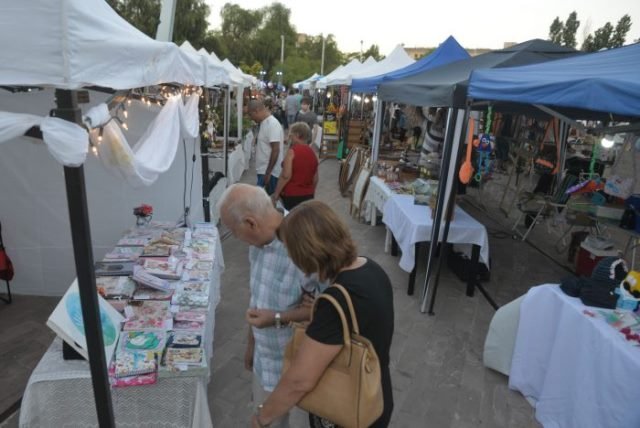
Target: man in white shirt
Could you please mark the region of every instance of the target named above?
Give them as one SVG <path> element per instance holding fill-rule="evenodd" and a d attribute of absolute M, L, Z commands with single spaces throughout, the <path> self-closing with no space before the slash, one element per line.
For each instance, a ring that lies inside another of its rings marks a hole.
<path fill-rule="evenodd" d="M 257 185 L 266 189 L 269 195 L 275 190 L 280 173 L 284 150 L 284 132 L 281 125 L 276 118 L 272 116 L 270 110 L 265 107 L 263 101 L 255 99 L 250 101 L 248 108 L 248 115 L 255 122 L 259 124 L 259 128 L 256 145 L 256 159 Z"/>

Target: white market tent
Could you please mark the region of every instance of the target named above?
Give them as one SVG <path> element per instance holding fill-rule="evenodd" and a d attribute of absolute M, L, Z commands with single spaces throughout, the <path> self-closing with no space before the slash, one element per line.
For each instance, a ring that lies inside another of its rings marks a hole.
<path fill-rule="evenodd" d="M 376 60 L 369 56 L 363 63 L 360 63 L 355 60 L 349 63 L 335 75 L 325 80 L 324 87 L 329 86 L 347 85 L 348 86 L 351 84 L 352 76 L 360 73 L 364 73 L 378 64 Z"/>
<path fill-rule="evenodd" d="M 402 45 L 397 45 L 388 56 L 387 56 L 382 60 L 366 68 L 351 74 L 351 80 L 364 78 L 386 74 L 405 67 L 416 62 L 408 55 Z"/>
<path fill-rule="evenodd" d="M 316 87 L 322 89 L 335 84 L 334 82 L 341 78 L 345 75 L 357 69 L 361 68 L 363 64 L 355 58 L 348 63 L 344 65 L 340 65 L 330 73 L 326 75 L 322 78 L 318 80 Z"/>
<path fill-rule="evenodd" d="M 322 76 L 317 73 L 314 73 L 313 75 L 306 79 L 292 84 L 292 87 L 299 90 L 307 90 L 312 88 L 312 87 Z"/>
<path fill-rule="evenodd" d="M 65 89 L 75 89 L 88 86 L 98 86 L 116 89 L 126 89 L 173 82 L 183 84 L 203 85 L 201 64 L 192 56 L 186 54 L 173 43 L 154 41 L 125 21 L 103 1 L 91 0 L 61 0 L 57 1 L 37 0 L 22 0 L 18 2 L 0 2 L 0 33 L 7 42 L 0 51 L 0 64 L 4 65 L 0 72 L 0 85 L 49 86 Z"/>
<path fill-rule="evenodd" d="M 231 82 L 230 74 L 220 61 L 216 62 L 203 48 L 197 50 L 191 45 L 189 41 L 184 41 L 180 47 L 181 50 L 185 52 L 190 56 L 196 56 L 202 64 L 204 74 L 203 79 L 204 81 L 203 86 L 207 87 L 211 87 L 223 84 L 230 84 Z"/>
<path fill-rule="evenodd" d="M 93 86 L 122 90 L 171 83 L 200 86 L 204 84 L 202 64 L 171 43 L 154 41 L 131 26 L 101 0 L 22 0 L 18 2 L 0 2 L 0 40 L 8 41 L 0 52 L 0 86 L 56 88 L 57 117 L 43 116 L 53 105 L 53 90 L 36 91 L 35 95 L 48 95 L 51 100 L 30 99 L 22 104 L 13 95 L 28 97 L 34 93 L 9 94 L 0 91 L 7 100 L 1 104 L 4 109 L 15 109 L 21 113 L 4 113 L 0 121 L 0 150 L 0 182 L 3 186 L 0 213 L 6 235 L 5 243 L 15 261 L 16 272 L 15 283 L 34 284 L 40 292 L 69 284 L 77 273 L 98 417 L 101 426 L 114 426 L 111 399 L 104 355 L 93 267 L 93 253 L 96 249 L 90 235 L 116 237 L 134 221 L 124 221 L 123 211 L 131 209 L 129 203 L 138 197 L 128 193 L 122 180 L 105 175 L 103 166 L 90 160 L 86 162 L 86 178 L 84 165 L 90 138 L 85 128 L 79 125 L 79 112 L 75 93 L 70 90 Z M 38 144 L 32 144 L 21 136 L 25 122 L 39 125 L 46 145 L 53 158 Z M 144 196 L 170 199 L 180 186 L 169 182 L 155 192 L 150 188 L 145 189 Z M 166 100 L 180 116 L 180 135 L 194 129 L 182 122 L 182 99 L 177 96 Z M 169 217 L 182 212 L 181 201 L 166 210 L 155 209 L 158 217 Z M 184 158 L 189 159 L 185 143 Z"/>

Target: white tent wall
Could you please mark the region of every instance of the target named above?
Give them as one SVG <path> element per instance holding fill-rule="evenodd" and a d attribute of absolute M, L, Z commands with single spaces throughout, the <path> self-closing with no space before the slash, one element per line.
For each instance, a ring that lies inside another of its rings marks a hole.
<path fill-rule="evenodd" d="M 11 287 L 17 294 L 62 295 L 76 275 L 71 237 L 63 168 L 49 153 L 44 144 L 25 137 L 21 137 L 0 146 L 0 217 L 6 249 L 14 264 L 16 274 Z M 89 154 L 84 165 L 94 259 L 101 260 L 105 253 L 113 247 L 124 231 L 135 225 L 132 208 L 146 202 L 154 207 L 154 219 L 177 220 L 183 213 L 183 193 L 185 166 L 184 146 L 181 140 L 174 163 L 152 186 L 133 189 L 122 179 L 106 169 L 94 155 Z M 0 90 L 0 110 L 30 113 L 43 116 L 55 106 L 52 89 L 41 92 L 14 94 Z M 187 205 L 191 199 L 191 220 L 202 221 L 200 161 L 191 162 L 194 151 L 199 152 L 199 142 L 186 140 L 188 174 L 187 179 Z M 157 113 L 154 109 L 136 108 L 133 102 L 129 114 L 127 138 L 131 141 L 137 140 Z M 108 98 L 105 94 L 90 92 L 91 103 L 81 105 L 84 110 Z M 190 193 L 191 168 L 196 168 L 193 172 L 194 182 Z"/>

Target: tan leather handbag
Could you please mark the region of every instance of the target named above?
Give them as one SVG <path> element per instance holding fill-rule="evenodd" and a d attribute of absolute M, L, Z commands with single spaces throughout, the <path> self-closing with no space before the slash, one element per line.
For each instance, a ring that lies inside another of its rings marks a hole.
<path fill-rule="evenodd" d="M 312 317 L 319 299 L 328 300 L 336 309 L 342 322 L 344 338 L 344 346 L 327 368 L 313 390 L 304 396 L 297 405 L 301 408 L 345 428 L 361 428 L 368 427 L 379 418 L 383 411 L 383 398 L 381 382 L 381 371 L 378 357 L 371 342 L 359 334 L 359 329 L 353 306 L 348 292 L 340 284 L 333 284 L 345 295 L 353 326 L 353 333 L 349 333 L 349 326 L 343 309 L 338 301 L 328 294 L 322 294 L 317 297 L 312 311 Z M 283 372 L 289 368 L 304 337 L 307 324 L 297 323 L 294 326 L 294 334 L 285 351 Z"/>

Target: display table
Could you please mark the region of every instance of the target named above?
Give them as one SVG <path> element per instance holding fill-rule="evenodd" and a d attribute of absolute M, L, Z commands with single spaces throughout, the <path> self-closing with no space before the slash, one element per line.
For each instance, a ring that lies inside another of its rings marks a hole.
<path fill-rule="evenodd" d="M 431 214 L 431 209 L 427 206 L 414 204 L 414 197 L 407 195 L 392 195 L 385 204 L 383 210 L 383 221 L 397 242 L 402 252 L 399 265 L 404 271 L 411 272 L 409 283 L 409 294 L 412 294 L 415 276 L 417 244 L 430 241 L 433 222 Z M 484 226 L 456 205 L 454 219 L 450 224 L 447 243 L 467 245 L 471 247 L 471 258 L 474 265 L 481 262 L 489 267 L 489 246 L 487 230 Z M 472 295 L 473 284 L 469 284 L 470 288 L 466 293 Z M 470 279 L 475 275 L 469 274 Z"/>
<path fill-rule="evenodd" d="M 20 427 L 27 427 L 98 426 L 90 371 L 88 362 L 83 360 L 62 360 L 62 339 L 56 338 L 36 367 L 29 380 L 22 401 L 20 413 Z M 188 371 L 183 373 L 159 372 L 158 383 L 151 385 L 111 388 L 112 399 L 116 424 L 119 427 L 212 427 L 207 395 L 207 387 L 209 380 L 209 373 L 196 372 L 192 375 Z M 218 238 L 215 247 L 214 266 L 209 290 L 210 308 L 205 326 L 204 347 L 208 368 L 213 351 L 213 338 L 215 323 L 215 310 L 220 298 L 220 276 L 224 266 L 221 246 Z"/>
<path fill-rule="evenodd" d="M 585 315 L 584 310 L 596 310 L 583 305 L 579 299 L 567 296 L 555 285 L 543 285 L 530 289 L 520 305 L 520 318 L 512 361 L 509 382 L 509 387 L 520 392 L 535 405 L 535 418 L 546 428 L 573 428 L 640 427 L 640 384 L 637 380 L 640 373 L 640 348 L 632 346 L 623 336 L 601 319 L 595 319 Z"/>
<path fill-rule="evenodd" d="M 376 225 L 377 212 L 382 212 L 387 201 L 394 193 L 380 177 L 372 176 L 370 179 L 368 188 L 364 200 L 366 207 L 367 216 L 370 220 L 372 226 Z"/>

